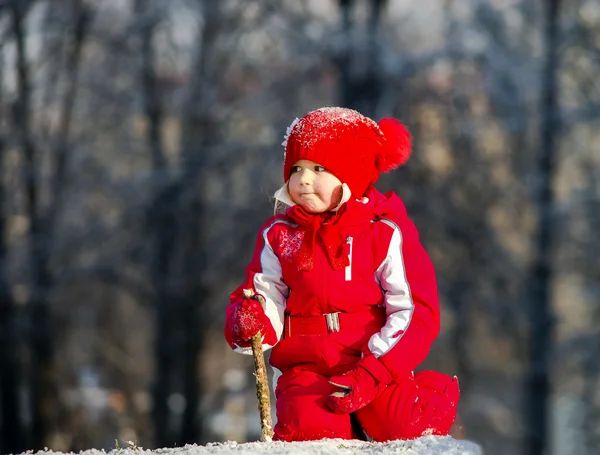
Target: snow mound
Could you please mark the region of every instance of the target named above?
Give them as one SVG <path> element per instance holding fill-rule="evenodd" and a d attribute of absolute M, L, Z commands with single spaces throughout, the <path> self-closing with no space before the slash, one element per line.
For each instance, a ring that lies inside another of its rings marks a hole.
<path fill-rule="evenodd" d="M 355 440 L 329 439 L 325 440 L 287 443 L 283 442 L 273 442 L 265 443 L 261 442 L 241 443 L 234 442 L 210 443 L 205 446 L 193 445 L 188 445 L 178 448 L 167 448 L 150 450 L 135 447 L 114 449 L 107 453 L 111 455 L 147 455 L 151 454 L 172 455 L 189 455 L 218 453 L 223 454 L 267 454 L 271 455 L 284 454 L 312 455 L 373 454 L 426 455 L 483 455 L 481 448 L 473 442 L 462 440 L 457 440 L 450 437 L 426 436 L 415 440 L 407 441 L 396 441 L 384 443 L 366 442 Z M 80 452 L 81 455 L 104 455 L 108 452 L 93 449 Z M 65 455 L 58 452 L 46 451 L 34 452 L 30 451 L 26 454 L 49 455 Z"/>

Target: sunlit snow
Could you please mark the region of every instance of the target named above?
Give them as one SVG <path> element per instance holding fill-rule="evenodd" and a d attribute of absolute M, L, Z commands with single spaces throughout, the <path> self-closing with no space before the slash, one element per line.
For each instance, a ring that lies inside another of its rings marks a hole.
<path fill-rule="evenodd" d="M 188 445 L 178 448 L 170 448 L 147 450 L 138 447 L 116 448 L 108 452 L 93 449 L 80 452 L 81 455 L 132 455 L 153 454 L 176 455 L 188 455 L 218 453 L 225 454 L 295 454 L 318 455 L 363 454 L 448 455 L 482 455 L 481 448 L 472 442 L 464 440 L 458 440 L 448 437 L 426 436 L 415 440 L 407 441 L 396 441 L 384 443 L 365 442 L 356 440 L 331 439 L 327 440 L 289 443 L 279 442 L 273 442 L 265 443 L 261 442 L 241 443 L 234 442 L 210 443 L 204 446 L 196 445 Z M 49 455 L 64 455 L 59 452 L 45 451 L 34 452 L 30 451 L 26 454 Z"/>

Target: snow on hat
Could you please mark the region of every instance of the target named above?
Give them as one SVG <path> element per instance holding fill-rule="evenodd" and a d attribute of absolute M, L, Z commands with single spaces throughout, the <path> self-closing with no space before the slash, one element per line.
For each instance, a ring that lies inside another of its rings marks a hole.
<path fill-rule="evenodd" d="M 369 186 L 377 181 L 381 172 L 388 172 L 402 165 L 408 161 L 412 150 L 410 134 L 403 124 L 392 118 L 384 118 L 378 123 L 354 110 L 337 107 L 327 107 L 310 112 L 300 119 L 296 119 L 289 127 L 283 144 L 285 149 L 284 158 L 284 181 L 288 182 L 292 166 L 300 160 L 305 159 L 320 164 L 349 186 L 354 196 L 358 198 L 362 197 Z"/>

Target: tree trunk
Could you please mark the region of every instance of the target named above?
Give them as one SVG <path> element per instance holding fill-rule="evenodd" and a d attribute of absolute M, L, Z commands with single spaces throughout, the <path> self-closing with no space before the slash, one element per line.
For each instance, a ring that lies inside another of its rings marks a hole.
<path fill-rule="evenodd" d="M 31 95 L 29 71 L 25 50 L 25 32 L 23 28 L 27 4 L 14 0 L 11 5 L 13 33 L 16 45 L 17 83 L 18 99 L 14 113 L 15 131 L 23 153 L 25 170 L 24 174 L 27 209 L 30 224 L 28 233 L 30 252 L 29 259 L 31 278 L 30 300 L 27 305 L 31 315 L 30 335 L 31 357 L 31 370 L 29 374 L 31 381 L 31 404 L 32 425 L 31 430 L 32 448 L 42 449 L 45 445 L 53 409 L 51 398 L 55 389 L 52 360 L 53 352 L 53 340 L 51 336 L 46 297 L 50 278 L 49 276 L 46 250 L 48 246 L 46 232 L 39 214 L 39 203 L 38 182 L 36 178 L 36 152 L 31 132 L 30 117 L 30 99 Z"/>
<path fill-rule="evenodd" d="M 214 81 L 209 71 L 214 54 L 214 48 L 221 22 L 219 2 L 203 2 L 204 23 L 191 76 L 188 101 L 184 109 L 183 128 L 181 150 L 184 172 L 182 179 L 182 190 L 179 207 L 180 211 L 180 230 L 184 251 L 181 276 L 186 277 L 181 301 L 182 314 L 186 316 L 183 326 L 184 334 L 184 342 L 183 388 L 186 400 L 183 423 L 179 437 L 180 444 L 197 442 L 201 440 L 203 424 L 198 410 L 203 391 L 199 376 L 199 358 L 204 346 L 204 333 L 208 322 L 206 317 L 200 318 L 200 313 L 206 306 L 209 295 L 203 276 L 208 266 L 207 252 L 204 244 L 207 215 L 205 178 L 208 162 L 207 157 L 208 149 L 218 143 L 218 126 L 212 114 L 209 89 Z"/>
<path fill-rule="evenodd" d="M 79 70 L 81 65 L 81 58 L 82 48 L 88 33 L 92 15 L 91 10 L 80 0 L 71 0 L 71 10 L 73 25 L 73 32 L 70 38 L 65 71 L 67 78 L 66 88 L 61 105 L 61 110 L 53 153 L 54 157 L 51 192 L 52 198 L 52 203 L 48 210 L 48 221 L 50 229 L 50 237 L 52 237 L 56 219 L 60 212 L 66 180 L 66 167 L 70 149 L 69 144 L 74 107 L 77 94 Z"/>
<path fill-rule="evenodd" d="M 155 359 L 154 387 L 153 394 L 154 405 L 153 414 L 155 441 L 155 447 L 164 447 L 173 443 L 169 425 L 169 410 L 167 404 L 168 397 L 171 390 L 173 367 L 172 358 L 175 354 L 172 347 L 173 317 L 175 302 L 170 285 L 170 265 L 175 247 L 173 229 L 176 224 L 176 202 L 179 191 L 178 186 L 172 185 L 158 191 L 149 209 L 148 222 L 154 247 L 150 270 L 152 282 L 155 288 L 155 343 L 154 347 Z"/>
<path fill-rule="evenodd" d="M 6 278 L 5 261 L 5 251 L 0 251 L 0 404 L 1 408 L 0 415 L 1 424 L 0 453 L 19 453 L 27 449 L 22 444 L 22 422 L 19 410 L 19 386 L 20 366 L 17 359 L 18 345 L 15 332 L 16 320 L 15 310 Z M 3 219 L 0 223 L 0 236 L 4 233 Z M 4 244 L 0 248 L 4 249 Z"/>
<path fill-rule="evenodd" d="M 354 2 L 353 0 L 339 0 L 342 22 L 343 46 L 335 60 L 340 74 L 339 91 L 338 97 L 343 108 L 353 106 L 354 96 L 351 73 L 351 47 L 352 13 Z"/>
<path fill-rule="evenodd" d="M 184 411 L 179 441 L 179 445 L 207 442 L 201 440 L 202 421 L 198 412 L 202 391 L 199 379 L 199 358 L 203 342 L 203 338 L 205 323 L 201 322 L 207 318 L 200 318 L 201 303 L 207 299 L 207 290 L 202 286 L 196 286 L 196 289 L 189 293 L 187 301 L 183 303 L 183 308 L 181 313 L 184 332 L 183 361 L 183 392 L 186 399 L 186 407 Z"/>
<path fill-rule="evenodd" d="M 355 109 L 368 116 L 374 116 L 382 93 L 383 85 L 379 63 L 377 36 L 382 11 L 388 0 L 370 0 L 371 10 L 368 25 L 367 41 L 363 47 L 354 42 L 355 35 L 352 15 L 355 4 L 354 0 L 339 0 L 342 19 L 342 31 L 344 35 L 344 47 L 336 57 L 336 62 L 340 72 L 339 97 L 342 106 Z"/>
<path fill-rule="evenodd" d="M 541 455 L 547 452 L 548 426 L 548 400 L 550 392 L 550 356 L 552 349 L 553 316 L 550 291 L 552 276 L 551 263 L 552 257 L 555 198 L 553 187 L 556 163 L 558 128 L 558 97 L 557 82 L 558 60 L 558 25 L 560 0 L 546 0 L 546 21 L 544 34 L 545 52 L 545 66 L 542 76 L 540 148 L 537 164 L 537 181 L 536 207 L 538 218 L 535 240 L 535 246 L 529 288 L 529 314 L 531 333 L 529 357 L 530 361 L 526 387 L 526 411 L 528 431 L 526 445 L 528 454 Z"/>
<path fill-rule="evenodd" d="M 45 210 L 41 203 L 41 180 L 38 176 L 39 159 L 31 130 L 31 93 L 29 68 L 26 55 L 24 21 L 27 9 L 33 2 L 12 1 L 11 5 L 13 32 L 16 45 L 17 79 L 18 99 L 14 115 L 15 130 L 24 158 L 24 182 L 29 223 L 29 265 L 31 277 L 30 300 L 27 307 L 31 318 L 29 338 L 31 350 L 31 387 L 32 425 L 31 430 L 32 448 L 40 449 L 46 446 L 50 426 L 55 424 L 59 413 L 54 362 L 54 342 L 49 304 L 49 296 L 53 281 L 50 266 L 50 254 L 55 224 L 59 214 L 65 183 L 66 164 L 69 150 L 68 143 L 77 83 L 77 78 L 82 45 L 89 20 L 88 10 L 83 5 L 81 0 L 70 1 L 74 24 L 71 45 L 67 57 L 67 89 L 61 108 L 61 113 L 53 155 L 53 173 L 51 177 L 49 202 Z"/>
<path fill-rule="evenodd" d="M 174 357 L 176 353 L 173 347 L 173 334 L 175 321 L 176 301 L 171 288 L 171 265 L 175 248 L 173 230 L 176 225 L 176 204 L 180 190 L 180 185 L 166 183 L 167 167 L 162 134 L 163 110 L 157 83 L 155 64 L 154 33 L 158 20 L 152 4 L 146 0 L 136 0 L 134 5 L 137 21 L 141 23 L 140 34 L 140 70 L 139 77 L 142 89 L 144 112 L 146 123 L 146 142 L 150 153 L 153 173 L 157 182 L 147 218 L 153 244 L 152 261 L 150 267 L 151 280 L 155 290 L 154 306 L 156 315 L 155 326 L 155 365 L 153 397 L 154 402 L 153 415 L 155 447 L 167 447 L 175 442 L 170 423 L 170 413 L 168 405 L 168 397 L 172 392 Z"/>
<path fill-rule="evenodd" d="M 137 18 L 142 22 L 141 33 L 141 71 L 140 78 L 142 83 L 144 111 L 147 123 L 146 137 L 152 160 L 153 172 L 164 173 L 168 167 L 164 151 L 162 132 L 163 110 L 155 69 L 155 49 L 153 44 L 155 27 L 158 22 L 158 17 L 154 10 L 148 7 L 149 2 L 145 0 L 136 0 L 135 7 Z"/>
<path fill-rule="evenodd" d="M 22 444 L 22 422 L 19 410 L 19 389 L 20 367 L 17 357 L 18 345 L 16 330 L 17 325 L 15 304 L 12 298 L 7 272 L 7 260 L 5 198 L 6 193 L 4 180 L 0 179 L 0 407 L 0 453 L 19 453 L 26 449 Z M 0 139 L 0 176 L 4 176 L 4 133 Z M 0 89 L 2 85 L 4 70 L 3 53 L 4 49 L 0 47 Z"/>

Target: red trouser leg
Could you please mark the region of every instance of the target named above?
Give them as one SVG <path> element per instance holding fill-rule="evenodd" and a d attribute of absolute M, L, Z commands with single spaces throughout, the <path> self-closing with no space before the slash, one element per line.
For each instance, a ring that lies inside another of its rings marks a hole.
<path fill-rule="evenodd" d="M 328 378 L 316 372 L 293 369 L 286 372 L 279 378 L 276 390 L 277 423 L 274 429 L 274 440 L 292 441 L 315 440 L 326 438 L 352 439 L 354 436 L 349 415 L 340 415 L 332 413 L 325 404 L 325 398 L 334 391 L 334 387 L 328 382 Z"/>
<path fill-rule="evenodd" d="M 379 442 L 398 439 L 412 439 L 425 435 L 447 435 L 456 417 L 456 410 L 460 394 L 457 380 L 438 372 L 432 371 L 422 371 L 398 383 L 393 383 L 383 390 L 373 402 L 356 413 L 358 420 L 365 431 L 370 437 Z"/>

